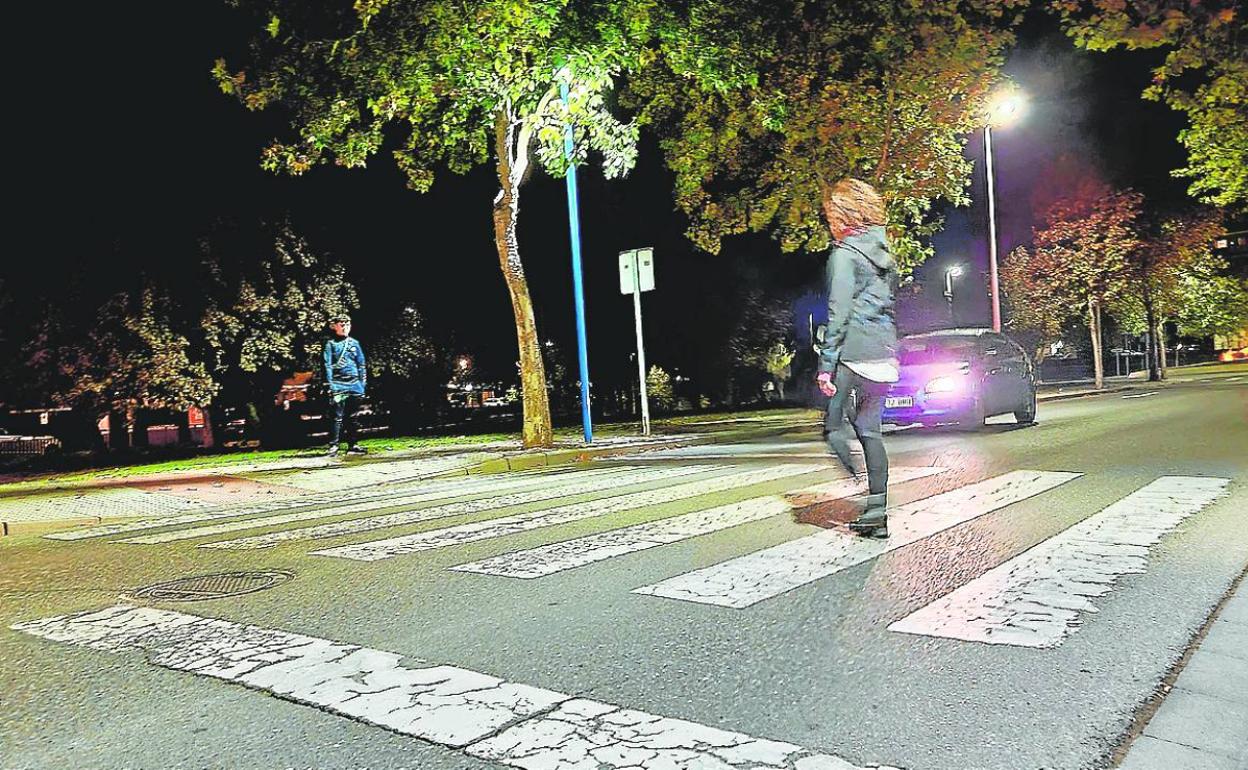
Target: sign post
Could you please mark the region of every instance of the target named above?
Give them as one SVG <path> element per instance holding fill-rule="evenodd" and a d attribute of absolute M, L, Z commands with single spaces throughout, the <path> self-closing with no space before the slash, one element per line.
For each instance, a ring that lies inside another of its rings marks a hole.
<path fill-rule="evenodd" d="M 643 435 L 650 436 L 650 422 L 646 381 L 647 370 L 645 360 L 640 298 L 641 292 L 653 290 L 655 286 L 653 249 L 649 247 L 621 252 L 619 256 L 621 294 L 632 294 L 633 298 L 639 379 L 639 388 Z"/>

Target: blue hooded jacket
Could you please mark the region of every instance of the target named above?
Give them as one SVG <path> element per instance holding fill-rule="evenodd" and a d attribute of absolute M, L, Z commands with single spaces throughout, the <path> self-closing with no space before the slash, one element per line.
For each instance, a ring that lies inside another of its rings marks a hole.
<path fill-rule="evenodd" d="M 344 393 L 364 395 L 367 376 L 364 353 L 359 342 L 350 336 L 341 339 L 336 338 L 326 341 L 323 355 L 326 379 L 332 394 Z"/>

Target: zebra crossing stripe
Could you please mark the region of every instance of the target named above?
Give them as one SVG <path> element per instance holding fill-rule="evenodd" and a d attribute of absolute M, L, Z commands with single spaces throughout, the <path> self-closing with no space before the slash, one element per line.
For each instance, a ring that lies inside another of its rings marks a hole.
<path fill-rule="evenodd" d="M 892 631 L 986 643 L 1041 648 L 1054 648 L 1078 628 L 1083 614 L 1098 611 L 1092 599 L 1108 594 L 1123 575 L 1145 572 L 1149 549 L 1187 518 L 1209 505 L 1223 494 L 1230 480 L 1221 478 L 1168 476 L 1160 478 L 1075 525 L 889 626 Z"/>
<path fill-rule="evenodd" d="M 791 512 L 794 506 L 784 495 L 774 495 L 747 500 L 657 521 L 645 523 L 525 550 L 505 554 L 450 568 L 455 571 L 519 578 L 536 578 L 601 561 L 617 556 L 677 542 L 751 522 Z M 795 491 L 791 494 L 818 495 L 832 500 L 866 492 L 865 487 L 850 480 L 843 479 Z M 891 482 L 902 482 L 946 472 L 945 468 L 927 467 L 898 467 L 891 470 Z"/>
<path fill-rule="evenodd" d="M 839 758 L 784 743 L 647 713 L 550 690 L 507 681 L 483 673 L 447 665 L 406 665 L 400 654 L 330 640 L 166 610 L 121 604 L 99 610 L 17 624 L 11 628 L 48 640 L 115 653 L 142 652 L 152 665 L 242 685 L 276 696 L 518 768 L 591 767 L 607 770 L 646 767 L 721 768 L 747 766 L 761 770 L 863 770 Z"/>
<path fill-rule="evenodd" d="M 380 540 L 313 551 L 312 554 L 364 561 L 375 561 L 412 553 L 514 534 L 539 528 L 601 516 L 625 510 L 663 504 L 713 492 L 781 479 L 792 476 L 823 471 L 827 467 L 808 464 L 787 464 L 752 470 L 740 471 L 662 488 L 580 503 L 576 503 L 484 521 Z"/>
<path fill-rule="evenodd" d="M 1078 473 L 1019 470 L 888 510 L 890 539 L 885 541 L 866 539 L 838 530 L 828 530 L 632 590 L 636 593 L 733 608 L 744 608 L 823 578 L 961 523 L 965 522 L 1054 488 L 1082 475 Z"/>
<path fill-rule="evenodd" d="M 466 494 L 481 489 L 491 489 L 491 482 L 496 488 L 500 482 L 486 478 L 475 478 L 433 482 L 415 482 L 408 480 L 384 493 L 377 493 L 356 489 L 329 494 L 321 493 L 255 504 L 212 509 L 150 519 L 131 521 L 52 533 L 42 536 L 47 539 L 66 541 L 73 541 L 166 527 L 293 509 L 340 503 L 359 503 L 371 499 L 376 507 L 384 506 L 386 501 L 410 495 L 431 499 Z M 553 475 L 541 472 L 523 474 L 521 478 L 507 481 L 508 485 L 527 486 L 543 483 L 542 478 L 548 479 Z M 418 495 L 413 495 L 413 490 L 402 489 L 414 483 L 421 483 Z"/>
<path fill-rule="evenodd" d="M 251 550 L 269 548 L 288 542 L 354 534 L 459 515 L 504 508 L 569 496 L 596 492 L 653 481 L 719 470 L 719 466 L 702 465 L 654 470 L 631 468 L 625 473 L 608 473 L 609 469 L 582 471 L 579 477 L 562 479 L 560 483 L 537 489 L 449 503 L 428 508 L 403 511 L 203 544 L 198 547 L 231 550 Z M 181 532 L 163 533 L 121 541 L 129 543 L 159 543 L 264 526 L 276 525 L 315 517 L 305 515 L 298 519 L 287 517 L 274 517 Z M 371 510 L 377 506 L 364 506 L 358 510 Z M 324 516 L 349 512 L 338 511 Z"/>
<path fill-rule="evenodd" d="M 325 518 L 386 508 L 409 506 L 446 498 L 508 490 L 539 488 L 547 490 L 574 483 L 587 474 L 592 477 L 610 475 L 609 469 L 595 469 L 581 472 L 580 476 L 571 473 L 549 478 L 534 477 L 509 485 L 473 480 L 471 484 L 460 483 L 460 487 L 448 486 L 418 494 L 410 494 L 377 498 L 355 499 L 351 502 L 327 507 L 314 507 L 290 513 L 205 525 L 187 529 L 136 536 L 114 542 L 133 544 L 157 544 L 264 527 Z M 623 468 L 619 473 L 640 472 L 634 468 Z"/>
<path fill-rule="evenodd" d="M 771 442 L 767 443 L 744 443 L 701 446 L 689 446 L 649 451 L 642 454 L 637 454 L 603 458 L 607 462 L 615 461 L 628 462 L 680 459 L 783 459 L 818 458 L 827 459 L 830 455 L 826 447 L 807 442 Z M 856 446 L 851 449 L 852 454 L 862 455 L 862 449 Z"/>
<path fill-rule="evenodd" d="M 627 456 L 624 460 L 631 462 L 678 459 L 685 460 L 703 459 L 710 460 L 752 460 L 775 459 L 793 459 L 812 458 L 829 459 L 830 453 L 826 450 L 814 450 L 810 451 L 784 452 L 742 452 L 736 453 L 714 452 L 694 452 L 682 454 L 677 457 Z M 862 455 L 861 450 L 856 447 L 851 449 L 851 454 Z M 603 458 L 609 460 L 612 458 Z"/>
<path fill-rule="evenodd" d="M 594 482 L 600 483 L 616 478 L 627 478 L 645 472 L 642 468 L 626 467 L 619 469 L 594 469 L 545 478 L 537 477 L 526 480 L 516 485 L 479 483 L 466 490 L 441 491 L 377 500 L 367 500 L 326 508 L 317 508 L 285 514 L 206 525 L 188 529 L 142 535 L 116 541 L 131 544 L 158 544 L 265 527 L 294 523 L 381 509 L 405 508 L 422 503 L 474 494 L 474 500 L 447 503 L 437 508 L 452 508 L 459 505 L 492 507 L 489 502 L 506 492 L 516 497 L 533 496 L 537 499 L 545 499 L 569 493 L 564 490 Z M 242 539 L 228 543 L 242 542 L 241 548 L 258 548 L 271 547 L 284 540 L 304 539 L 300 535 L 312 528 L 291 529 L 289 537 L 269 539 L 263 536 Z M 401 522 L 402 517 L 437 518 L 440 514 L 430 514 L 434 509 L 423 509 L 418 511 L 402 510 L 389 514 Z M 360 523 L 386 517 L 378 516 L 350 522 L 338 522 L 327 527 L 356 523 L 361 530 L 371 528 Z M 390 525 L 378 524 L 374 528 Z"/>

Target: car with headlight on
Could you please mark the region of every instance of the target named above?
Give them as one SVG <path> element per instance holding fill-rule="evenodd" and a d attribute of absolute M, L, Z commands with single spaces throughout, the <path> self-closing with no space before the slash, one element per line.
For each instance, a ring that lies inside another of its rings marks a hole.
<path fill-rule="evenodd" d="M 1021 425 L 1035 422 L 1037 382 L 1035 367 L 1024 350 L 1003 334 L 990 329 L 958 328 L 905 336 L 899 342 L 900 379 L 890 385 L 884 401 L 882 422 L 898 425 L 925 425 L 956 424 L 964 429 L 977 430 L 983 427 L 987 417 L 1011 413 Z"/>

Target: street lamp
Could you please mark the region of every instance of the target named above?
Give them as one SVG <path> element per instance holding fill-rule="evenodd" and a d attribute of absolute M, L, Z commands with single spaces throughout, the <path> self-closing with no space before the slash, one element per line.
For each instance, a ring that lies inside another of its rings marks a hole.
<path fill-rule="evenodd" d="M 569 216 L 573 282 L 573 290 L 581 392 L 583 435 L 586 444 L 592 443 L 592 423 L 590 393 L 590 382 L 587 353 L 587 338 L 583 284 L 576 167 L 574 161 L 574 130 L 570 122 L 565 125 L 564 136 L 564 157 L 567 164 L 565 175 Z M 569 105 L 569 71 L 565 66 L 557 73 L 561 98 L 565 105 Z"/>
<path fill-rule="evenodd" d="M 944 273 L 945 277 L 945 288 L 944 295 L 948 304 L 950 321 L 951 325 L 956 325 L 954 319 L 953 292 L 953 279 L 960 277 L 963 273 L 963 266 L 959 263 L 946 268 Z"/>
<path fill-rule="evenodd" d="M 989 102 L 984 130 L 989 224 L 990 287 L 992 316 L 992 329 L 999 332 L 1001 328 L 1000 300 L 995 213 L 994 176 L 992 160 L 991 126 L 1002 127 L 1012 124 L 1021 115 L 1025 103 L 1020 92 L 1014 91 L 1002 91 Z"/>

